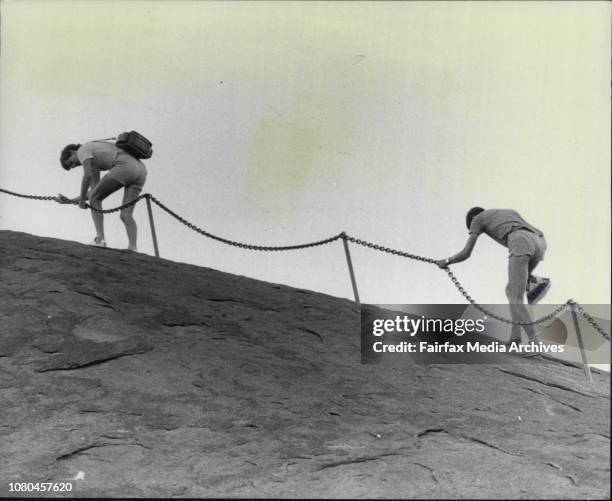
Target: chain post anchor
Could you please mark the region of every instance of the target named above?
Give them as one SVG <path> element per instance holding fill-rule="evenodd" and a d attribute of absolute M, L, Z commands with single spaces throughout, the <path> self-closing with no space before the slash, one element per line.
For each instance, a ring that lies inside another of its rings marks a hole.
<path fill-rule="evenodd" d="M 151 194 L 146 194 L 145 196 L 147 207 L 150 226 L 153 243 L 155 255 L 158 259 L 160 257 L 159 252 L 157 239 L 154 222 L 152 208 L 150 200 Z"/>
<path fill-rule="evenodd" d="M 348 237 L 346 233 L 342 232 L 340 236 L 342 240 L 346 259 L 354 295 L 355 301 L 358 305 L 361 305 L 359 296 L 353 267 L 349 248 L 348 243 Z"/>
<path fill-rule="evenodd" d="M 578 321 L 578 318 L 576 312 L 576 303 L 572 300 L 568 301 L 571 311 L 574 325 L 579 346 L 581 357 L 586 379 L 590 383 L 592 383 L 592 375 L 587 360 L 582 336 Z"/>

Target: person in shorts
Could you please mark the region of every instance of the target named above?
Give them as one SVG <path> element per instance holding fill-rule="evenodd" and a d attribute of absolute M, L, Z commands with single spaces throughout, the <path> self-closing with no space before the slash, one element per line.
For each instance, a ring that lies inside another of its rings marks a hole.
<path fill-rule="evenodd" d="M 464 261 L 469 258 L 480 234 L 484 233 L 501 245 L 507 247 L 509 251 L 508 274 L 508 283 L 506 287 L 506 295 L 510 304 L 513 320 L 530 321 L 530 315 L 524 304 L 525 292 L 529 304 L 535 304 L 541 300 L 550 288 L 551 283 L 549 278 L 537 277 L 532 274 L 537 265 L 543 260 L 547 248 L 547 244 L 542 232 L 524 220 L 519 213 L 511 209 L 484 209 L 480 207 L 474 207 L 466 214 L 466 222 L 469 232 L 469 238 L 463 250 L 447 259 L 436 261 L 437 266 L 445 269 L 448 265 Z M 520 342 L 520 326 L 513 324 L 510 342 Z M 530 340 L 536 340 L 534 328 L 530 325 L 524 328 Z"/>
<path fill-rule="evenodd" d="M 81 208 L 86 209 L 88 200 L 91 207 L 102 210 L 102 202 L 105 198 L 119 189 L 124 188 L 123 205 L 138 197 L 144 185 L 147 175 L 147 169 L 142 162 L 112 143 L 105 141 L 92 141 L 84 144 L 69 144 L 61 151 L 60 162 L 63 168 L 68 171 L 79 166 L 83 166 L 83 174 L 80 195 L 73 199 L 55 198 L 59 203 L 78 203 Z M 135 204 L 120 210 L 120 217 L 125 226 L 128 238 L 128 250 L 137 251 L 137 228 L 133 215 Z M 103 213 L 91 210 L 96 233 L 93 244 L 99 246 L 107 246 L 104 234 Z M 100 179 L 100 171 L 107 171 L 106 175 Z"/>

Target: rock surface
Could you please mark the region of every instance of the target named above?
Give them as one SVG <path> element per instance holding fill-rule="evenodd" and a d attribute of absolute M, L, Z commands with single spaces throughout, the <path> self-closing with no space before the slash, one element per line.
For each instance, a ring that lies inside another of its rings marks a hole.
<path fill-rule="evenodd" d="M 72 482 L 74 489 L 66 496 L 230 497 L 573 498 L 610 498 L 610 376 L 596 371 L 590 385 L 579 368 L 535 358 L 508 365 L 420 365 L 406 361 L 375 366 L 360 364 L 359 308 L 350 301 L 133 253 L 4 231 L 0 235 L 0 495 L 10 495 L 9 482 Z"/>

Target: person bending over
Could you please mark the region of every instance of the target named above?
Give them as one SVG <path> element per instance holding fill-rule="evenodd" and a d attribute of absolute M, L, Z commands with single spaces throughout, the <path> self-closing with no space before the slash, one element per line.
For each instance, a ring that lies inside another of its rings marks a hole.
<path fill-rule="evenodd" d="M 452 264 L 464 261 L 469 258 L 480 234 L 484 233 L 500 244 L 509 249 L 508 280 L 506 291 L 512 317 L 516 321 L 531 321 L 529 313 L 524 304 L 524 296 L 526 291 L 528 304 L 535 304 L 543 298 L 551 286 L 550 278 L 536 277 L 532 273 L 544 256 L 547 246 L 543 233 L 523 219 L 517 211 L 509 209 L 484 209 L 480 207 L 472 207 L 466 215 L 466 224 L 469 231 L 469 237 L 463 250 L 447 259 L 436 261 L 437 266 L 444 269 Z M 509 343 L 521 341 L 520 326 L 513 324 Z M 538 341 L 532 324 L 523 327 L 527 335 L 531 341 Z"/>
<path fill-rule="evenodd" d="M 87 199 L 92 208 L 101 210 L 103 200 L 108 196 L 123 187 L 124 191 L 122 206 L 139 196 L 147 177 L 147 169 L 143 163 L 112 143 L 104 141 L 92 141 L 84 144 L 69 144 L 61 150 L 60 161 L 63 168 L 68 171 L 79 166 L 83 166 L 83 174 L 80 195 L 72 199 L 55 198 L 57 202 L 64 203 L 69 202 L 78 203 L 80 208 L 87 209 Z M 133 215 L 135 204 L 120 210 L 120 217 L 125 226 L 128 238 L 128 250 L 137 251 L 137 228 Z M 106 246 L 104 231 L 103 213 L 91 210 L 96 233 L 93 244 L 99 246 Z M 108 171 L 106 175 L 100 179 L 100 171 Z"/>

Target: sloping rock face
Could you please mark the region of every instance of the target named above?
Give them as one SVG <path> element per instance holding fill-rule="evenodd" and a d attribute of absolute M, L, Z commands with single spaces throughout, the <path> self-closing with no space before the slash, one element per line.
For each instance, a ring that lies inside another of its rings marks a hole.
<path fill-rule="evenodd" d="M 350 301 L 133 253 L 2 231 L 0 242 L 0 495 L 12 495 L 11 482 L 71 482 L 72 490 L 64 496 L 237 497 L 562 498 L 610 498 L 610 374 L 594 372 L 594 383 L 587 383 L 580 369 L 536 358 L 509 365 L 419 365 L 409 361 L 364 366 L 360 362 L 359 308 Z"/>

